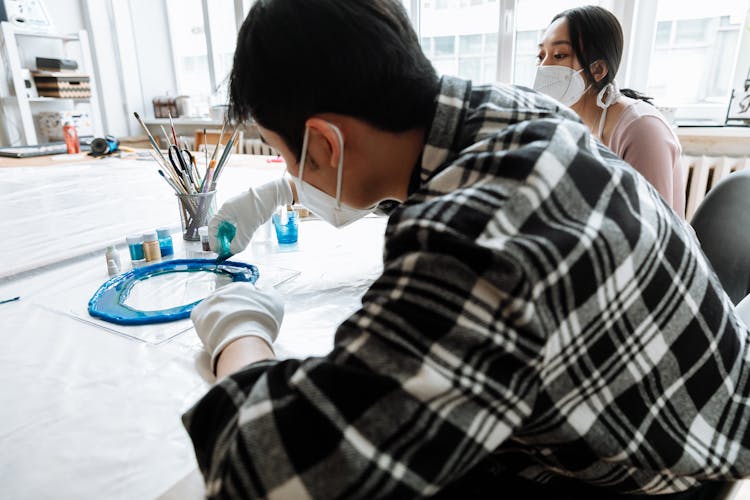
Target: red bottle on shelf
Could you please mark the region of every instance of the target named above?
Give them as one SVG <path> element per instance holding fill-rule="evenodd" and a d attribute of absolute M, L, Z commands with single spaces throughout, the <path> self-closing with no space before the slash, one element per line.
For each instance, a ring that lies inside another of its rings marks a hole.
<path fill-rule="evenodd" d="M 72 122 L 66 122 L 63 128 L 63 133 L 67 149 L 67 154 L 75 154 L 80 153 L 80 144 L 76 129 Z"/>

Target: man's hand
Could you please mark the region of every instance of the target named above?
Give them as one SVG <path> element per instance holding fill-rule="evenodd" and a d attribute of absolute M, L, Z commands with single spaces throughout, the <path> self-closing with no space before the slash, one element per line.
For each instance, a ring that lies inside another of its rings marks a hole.
<path fill-rule="evenodd" d="M 260 290 L 250 283 L 237 282 L 218 289 L 194 308 L 190 316 L 196 331 L 211 359 L 211 368 L 215 373 L 218 358 L 222 351 L 235 340 L 247 337 L 253 337 L 263 340 L 273 352 L 271 347 L 278 334 L 284 312 L 284 306 L 281 298 L 275 290 Z"/>
<path fill-rule="evenodd" d="M 218 240 L 219 225 L 225 220 L 235 226 L 236 232 L 229 249 L 232 256 L 244 250 L 250 242 L 254 233 L 263 223 L 267 221 L 279 206 L 293 203 L 293 195 L 289 180 L 283 177 L 247 191 L 226 201 L 211 219 L 208 225 L 209 243 L 212 250 L 222 255 L 221 246 Z"/>

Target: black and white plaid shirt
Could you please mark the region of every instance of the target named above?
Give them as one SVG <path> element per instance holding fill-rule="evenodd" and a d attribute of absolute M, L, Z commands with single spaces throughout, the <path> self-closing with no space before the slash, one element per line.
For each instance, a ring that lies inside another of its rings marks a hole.
<path fill-rule="evenodd" d="M 542 482 L 561 475 L 620 492 L 668 493 L 682 491 L 709 479 L 729 479 L 750 475 L 750 358 L 747 334 L 687 226 L 634 170 L 597 143 L 572 113 L 533 91 L 509 86 L 471 88 L 470 82 L 443 77 L 436 112 L 422 156 L 420 187 L 391 215 L 386 232 L 384 270 L 362 299 L 362 308 L 339 327 L 333 351 L 325 358 L 259 362 L 221 381 L 183 417 L 211 497 L 332 498 L 407 498 L 435 493 L 486 460 L 503 463 L 519 475 Z"/>

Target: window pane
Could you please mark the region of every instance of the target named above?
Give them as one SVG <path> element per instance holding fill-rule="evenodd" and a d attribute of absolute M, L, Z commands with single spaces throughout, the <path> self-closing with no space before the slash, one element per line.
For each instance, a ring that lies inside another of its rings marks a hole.
<path fill-rule="evenodd" d="M 675 44 L 679 44 L 703 42 L 706 37 L 709 23 L 713 20 L 705 18 L 703 19 L 677 20 L 676 27 Z M 714 26 L 714 33 L 716 29 Z"/>
<path fill-rule="evenodd" d="M 481 81 L 486 82 L 493 82 L 497 80 L 497 58 L 494 56 L 483 58 L 483 73 Z"/>
<path fill-rule="evenodd" d="M 401 0 L 401 2 L 405 9 L 407 13 L 407 14 L 410 18 L 412 17 L 411 6 L 411 0 Z"/>
<path fill-rule="evenodd" d="M 655 47 L 664 47 L 669 44 L 670 40 L 671 31 L 673 23 L 670 21 L 657 22 L 657 26 L 655 38 Z"/>
<path fill-rule="evenodd" d="M 222 94 L 226 94 L 226 88 L 228 77 L 232 67 L 237 35 L 233 0 L 210 0 L 209 5 L 210 6 L 209 17 L 211 25 L 211 36 L 214 49 L 215 77 L 218 88 L 213 90 L 217 90 Z"/>
<path fill-rule="evenodd" d="M 732 90 L 729 90 L 733 72 L 733 65 L 726 64 L 718 67 L 716 73 L 711 76 L 708 87 L 708 95 L 715 96 L 721 96 Z M 726 53 L 732 53 L 737 46 L 739 35 L 737 30 L 731 31 L 719 31 L 713 50 L 714 53 L 712 58 L 719 58 Z"/>
<path fill-rule="evenodd" d="M 448 37 L 438 37 L 434 39 L 435 45 L 435 56 L 454 56 L 454 49 L 455 39 L 452 35 Z"/>
<path fill-rule="evenodd" d="M 246 17 L 250 9 L 255 2 L 255 0 L 243 0 L 243 8 L 244 16 Z"/>
<path fill-rule="evenodd" d="M 481 59 L 477 57 L 472 57 L 470 58 L 464 57 L 459 59 L 459 74 L 468 79 L 474 81 L 479 81 L 481 78 Z"/>
<path fill-rule="evenodd" d="M 536 71 L 537 64 L 538 44 L 543 35 L 543 30 L 530 30 L 526 31 L 516 31 L 515 57 L 514 78 L 514 83 L 531 87 L 533 83 Z"/>
<path fill-rule="evenodd" d="M 496 50 L 498 42 L 498 33 L 489 33 L 485 35 L 485 51 L 492 52 Z"/>
<path fill-rule="evenodd" d="M 482 53 L 482 44 L 483 38 L 481 34 L 477 35 L 464 35 L 460 36 L 459 41 L 459 45 L 460 55 L 466 55 L 470 54 L 474 55 L 478 55 Z"/>
<path fill-rule="evenodd" d="M 652 52 L 646 93 L 654 97 L 658 105 L 681 107 L 727 103 L 730 91 L 731 77 L 737 54 L 737 43 L 748 5 L 747 0 L 713 0 L 708 4 L 701 4 L 679 0 L 659 0 L 657 11 L 657 41 Z M 674 33 L 672 38 L 665 34 L 667 25 L 671 25 Z"/>
<path fill-rule="evenodd" d="M 167 0 L 168 16 L 174 56 L 178 93 L 190 95 L 207 95 L 210 90 L 206 39 L 203 24 L 202 6 L 200 0 Z"/>
<path fill-rule="evenodd" d="M 555 15 L 569 8 L 587 5 L 602 5 L 603 0 L 518 0 L 517 5 L 516 32 L 516 39 L 514 59 L 514 72 L 513 83 L 530 87 L 533 83 L 537 64 L 536 57 L 538 53 L 538 45 L 546 29 Z"/>
<path fill-rule="evenodd" d="M 432 55 L 432 47 L 431 49 L 432 42 L 432 38 L 422 37 L 421 40 L 421 45 L 423 52 L 429 57 L 433 56 Z"/>
<path fill-rule="evenodd" d="M 420 23 L 420 34 L 423 38 L 422 44 L 426 54 L 433 63 L 438 73 L 455 75 L 471 80 L 476 84 L 491 82 L 496 80 L 497 37 L 500 16 L 498 0 L 421 0 Z M 425 42 L 425 38 L 433 40 L 432 51 L 427 50 L 428 46 Z"/>

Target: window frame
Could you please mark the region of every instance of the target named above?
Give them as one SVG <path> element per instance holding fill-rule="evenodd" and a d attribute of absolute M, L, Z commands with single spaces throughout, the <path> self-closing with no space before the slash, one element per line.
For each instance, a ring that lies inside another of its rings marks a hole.
<path fill-rule="evenodd" d="M 624 39 L 628 41 L 623 48 L 623 56 L 617 77 L 621 87 L 634 89 L 645 92 L 647 88 L 651 58 L 655 47 L 657 24 L 656 20 L 657 2 L 642 0 L 604 0 L 602 4 L 616 15 L 622 26 Z M 496 82 L 514 82 L 515 61 L 516 16 L 519 0 L 499 0 Z M 703 104 L 683 105 L 678 108 L 678 113 L 688 119 L 715 117 L 724 116 L 728 103 Z M 410 17 L 420 39 L 422 31 L 420 21 L 422 4 L 421 0 L 410 0 Z M 745 56 L 742 52 L 742 29 L 738 42 L 738 48 L 733 65 L 732 73 L 736 75 L 741 62 Z M 748 13 L 750 13 L 750 2 L 748 2 Z"/>
<path fill-rule="evenodd" d="M 209 96 L 217 90 L 221 83 L 218 80 L 218 72 L 217 63 L 219 59 L 217 48 L 211 33 L 211 11 L 209 7 L 210 0 L 201 0 L 202 17 L 203 27 L 207 53 L 209 80 L 210 88 L 206 89 L 206 96 Z M 247 12 L 255 0 L 232 0 L 232 5 L 235 21 L 235 35 L 238 33 Z M 171 24 L 166 22 L 170 43 L 170 48 L 172 67 L 179 93 L 180 81 L 177 58 L 174 49 L 174 41 Z M 163 0 L 165 11 L 169 17 L 170 11 L 169 1 Z"/>
<path fill-rule="evenodd" d="M 623 52 L 623 58 L 617 77 L 620 86 L 643 91 L 647 89 L 651 59 L 656 43 L 657 21 L 656 23 L 657 2 L 649 0 L 603 0 L 602 5 L 614 13 L 621 22 L 626 43 Z M 497 55 L 495 81 L 502 82 L 514 82 L 514 77 L 516 42 L 516 16 L 519 0 L 497 0 L 499 4 L 499 15 L 497 21 Z M 201 0 L 204 30 L 208 60 L 210 89 L 207 89 L 209 95 L 217 89 L 220 83 L 217 79 L 217 51 L 211 35 L 210 11 L 208 5 L 211 0 Z M 726 110 L 725 103 L 707 104 L 682 105 L 677 112 L 688 118 L 698 118 L 710 115 L 721 116 Z M 401 0 L 408 13 L 419 39 L 422 40 L 421 18 L 422 0 Z M 233 0 L 236 33 L 238 32 L 247 12 L 255 0 Z M 736 57 L 733 63 L 732 73 L 736 75 L 741 61 L 748 56 L 742 53 L 743 34 L 741 29 Z M 179 87 L 178 65 L 173 47 L 170 47 L 174 74 Z M 167 22 L 170 42 L 173 40 L 171 28 Z M 163 0 L 166 12 L 170 13 L 167 0 Z M 750 0 L 747 11 L 750 12 Z M 460 41 L 456 37 L 456 45 Z"/>

